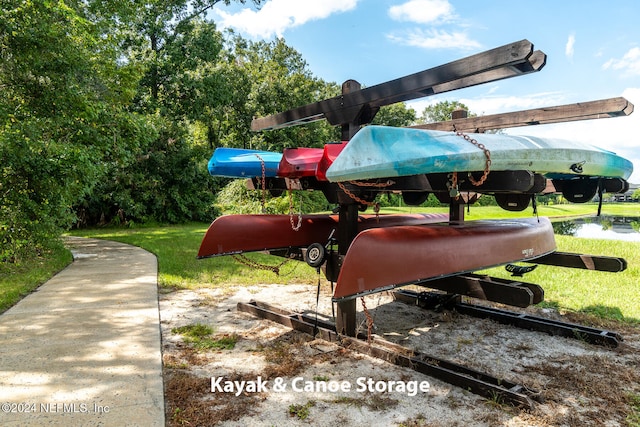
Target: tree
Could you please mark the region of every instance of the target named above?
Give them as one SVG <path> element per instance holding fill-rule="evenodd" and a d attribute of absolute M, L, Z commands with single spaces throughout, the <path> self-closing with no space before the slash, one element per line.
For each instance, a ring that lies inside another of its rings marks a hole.
<path fill-rule="evenodd" d="M 229 5 L 232 0 L 144 0 L 135 4 L 134 8 L 120 8 L 118 0 L 94 0 L 100 10 L 111 10 L 111 18 L 123 21 L 127 24 L 121 29 L 126 38 L 122 47 L 128 54 L 129 61 L 141 64 L 144 69 L 144 75 L 140 83 L 140 90 L 138 98 L 138 107 L 146 111 L 154 112 L 163 107 L 157 103 L 165 101 L 171 87 L 175 83 L 176 71 L 181 71 L 182 64 L 188 69 L 193 69 L 199 60 L 215 58 L 220 49 L 215 43 L 215 37 L 211 37 L 212 24 L 199 27 L 204 33 L 194 32 L 194 27 L 198 26 L 197 22 L 205 22 L 206 13 L 218 3 Z M 192 58 L 185 55 L 186 51 L 197 54 Z M 259 5 L 263 0 L 251 0 L 252 4 Z M 247 0 L 236 0 L 236 2 L 244 4 Z M 213 46 L 212 52 L 207 50 Z M 177 57 L 180 61 L 176 62 Z"/>
<path fill-rule="evenodd" d="M 116 50 L 110 40 L 103 38 L 97 26 L 87 19 L 88 11 L 81 1 L 71 7 L 62 2 L 25 1 L 16 3 L 2 4 L 3 18 L 0 22 L 0 156 L 3 160 L 0 173 L 0 262 L 16 262 L 39 253 L 54 242 L 62 231 L 70 226 L 74 218 L 70 205 L 89 191 L 104 173 L 104 161 L 138 138 L 138 132 L 143 125 L 136 117 L 124 111 L 129 85 L 135 72 L 125 65 L 117 65 Z"/>
<path fill-rule="evenodd" d="M 423 124 L 451 120 L 452 116 L 452 112 L 459 109 L 463 109 L 469 111 L 469 107 L 458 101 L 442 101 L 435 104 L 427 106 L 423 111 L 418 120 L 419 123 Z M 476 117 L 476 114 L 468 113 L 468 117 Z"/>
<path fill-rule="evenodd" d="M 415 110 L 411 108 L 407 108 L 406 104 L 402 103 L 398 103 L 386 106 L 383 106 L 375 116 L 371 124 L 378 125 L 382 125 L 400 127 L 405 127 L 414 124 L 416 120 L 416 114 Z"/>
<path fill-rule="evenodd" d="M 209 220 L 216 214 L 213 205 L 213 183 L 207 172 L 206 163 L 211 150 L 198 142 L 197 131 L 204 128 L 211 147 L 216 137 L 209 129 L 214 113 L 220 105 L 229 105 L 234 91 L 230 88 L 237 83 L 226 71 L 222 37 L 213 23 L 205 20 L 206 12 L 218 3 L 230 4 L 230 0 L 148 0 L 122 6 L 113 0 L 96 0 L 91 3 L 96 15 L 103 19 L 109 17 L 118 24 L 113 29 L 124 62 L 138 68 L 142 74 L 130 109 L 144 115 L 151 128 L 141 145 L 134 147 L 125 161 L 109 163 L 109 179 L 102 180 L 92 192 L 75 205 L 84 223 L 146 221 L 179 222 L 187 220 Z M 261 0 L 253 0 L 256 5 Z"/>
<path fill-rule="evenodd" d="M 236 37 L 233 42 L 234 59 L 244 65 L 250 89 L 246 106 L 246 113 L 253 117 L 260 117 L 285 111 L 292 108 L 304 105 L 338 95 L 341 87 L 334 83 L 329 83 L 313 76 L 301 54 L 291 47 L 281 38 L 271 42 L 248 42 Z M 243 145 L 251 147 L 278 151 L 284 148 L 301 146 L 312 147 L 321 147 L 329 141 L 339 141 L 339 131 L 324 120 L 305 125 L 248 135 L 249 140 Z"/>
<path fill-rule="evenodd" d="M 296 107 L 337 95 L 341 91 L 339 86 L 314 77 L 299 52 L 287 45 L 283 39 L 255 42 L 248 41 L 229 32 L 227 71 L 239 76 L 233 88 L 235 92 L 232 98 L 238 100 L 232 110 L 220 105 L 217 110 L 220 114 L 212 118 L 208 131 L 215 129 L 219 146 L 239 147 L 280 151 L 288 147 L 323 147 L 326 143 L 340 140 L 340 130 L 323 121 L 276 130 L 256 133 L 250 130 L 252 118 L 278 113 Z M 249 197 L 243 188 L 233 182 L 220 191 L 217 201 L 223 208 L 229 208 L 236 212 L 249 206 L 249 211 L 260 212 L 256 208 L 262 201 L 259 192 Z M 325 197 L 319 192 L 295 194 L 295 211 L 299 211 L 301 198 L 304 211 L 327 208 Z M 285 192 L 281 197 L 268 197 L 265 208 L 274 213 L 289 213 L 289 194 Z M 242 207 L 238 207 L 238 201 L 242 201 Z"/>

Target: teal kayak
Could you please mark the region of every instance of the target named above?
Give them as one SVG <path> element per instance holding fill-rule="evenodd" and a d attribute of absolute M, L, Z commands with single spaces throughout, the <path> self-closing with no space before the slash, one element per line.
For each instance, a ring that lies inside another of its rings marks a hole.
<path fill-rule="evenodd" d="M 327 180 L 334 182 L 439 173 L 484 171 L 487 160 L 485 151 L 477 146 L 481 144 L 489 150 L 491 159 L 490 170 L 500 171 L 517 170 L 529 170 L 553 179 L 568 179 L 580 176 L 608 177 L 627 179 L 634 169 L 630 161 L 611 152 L 592 145 L 559 139 L 499 134 L 469 134 L 476 144 L 453 132 L 379 126 L 366 126 L 357 133 L 337 157 L 327 171 Z"/>

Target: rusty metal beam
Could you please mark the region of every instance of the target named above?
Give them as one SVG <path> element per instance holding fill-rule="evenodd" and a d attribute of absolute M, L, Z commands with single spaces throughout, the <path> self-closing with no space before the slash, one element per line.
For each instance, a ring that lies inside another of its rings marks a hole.
<path fill-rule="evenodd" d="M 470 304 L 460 303 L 455 305 L 455 310 L 462 314 L 465 314 L 480 318 L 487 318 L 503 324 L 508 324 L 520 328 L 549 333 L 551 335 L 582 340 L 591 344 L 617 348 L 624 338 L 616 332 L 593 328 L 582 325 L 552 320 L 520 313 L 516 313 L 489 307 L 484 307 Z"/>
<path fill-rule="evenodd" d="M 376 337 L 369 343 L 364 341 L 365 337 L 356 338 L 337 334 L 333 329 L 332 325 L 299 313 L 295 313 L 261 302 L 254 301 L 249 303 L 238 303 L 237 310 L 279 323 L 291 328 L 314 336 L 318 335 L 325 340 L 339 343 L 345 347 L 421 373 L 457 386 L 488 399 L 498 399 L 503 402 L 531 409 L 534 405 L 531 396 L 537 393 L 533 390 L 527 389 L 521 385 L 441 359 L 412 350 Z"/>
<path fill-rule="evenodd" d="M 523 261 L 528 263 L 549 265 L 563 267 L 592 270 L 596 271 L 615 272 L 621 272 L 627 269 L 627 263 L 625 259 L 617 257 L 601 256 L 573 253 L 561 252 L 557 251 L 535 259 Z"/>
<path fill-rule="evenodd" d="M 471 274 L 448 277 L 417 284 L 428 288 L 442 290 L 452 294 L 464 295 L 483 300 L 491 301 L 518 307 L 526 307 L 541 302 L 544 298 L 544 290 L 538 285 L 511 280 Z"/>
<path fill-rule="evenodd" d="M 380 107 L 398 102 L 405 101 L 512 77 L 539 71 L 546 64 L 546 54 L 533 50 L 533 44 L 527 40 L 522 40 L 446 64 L 360 90 L 351 91 L 336 97 L 298 107 L 287 111 L 253 120 L 251 126 L 252 131 L 268 130 L 303 124 L 324 119 L 333 125 L 362 125 L 370 122 Z"/>
<path fill-rule="evenodd" d="M 422 293 L 404 290 L 394 292 L 394 297 L 399 301 L 427 309 L 442 306 L 455 311 L 459 313 L 479 318 L 487 318 L 502 324 L 512 325 L 519 328 L 546 333 L 556 336 L 578 339 L 592 344 L 610 347 L 617 347 L 624 338 L 616 332 L 594 328 L 578 324 L 563 322 L 531 315 L 478 305 L 463 303 L 449 295 Z"/>
<path fill-rule="evenodd" d="M 488 130 L 509 128 L 543 124 L 548 124 L 626 116 L 631 114 L 634 109 L 633 104 L 623 97 L 616 97 L 607 99 L 534 109 L 476 117 L 463 118 L 433 123 L 410 126 L 414 128 L 447 131 L 457 131 L 481 133 Z"/>

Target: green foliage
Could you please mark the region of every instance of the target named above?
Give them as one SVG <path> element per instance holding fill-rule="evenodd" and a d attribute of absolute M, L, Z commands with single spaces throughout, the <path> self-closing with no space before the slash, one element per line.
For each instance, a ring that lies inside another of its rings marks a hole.
<path fill-rule="evenodd" d="M 122 21 L 129 20 L 129 26 L 119 30 L 129 63 L 137 63 L 143 73 L 131 107 L 145 116 L 148 128 L 144 139 L 132 146 L 126 155 L 109 164 L 107 178 L 100 181 L 92 192 L 75 205 L 83 225 L 107 223 L 176 222 L 198 220 L 209 220 L 219 214 L 213 205 L 213 198 L 222 181 L 207 175 L 206 163 L 213 149 L 220 146 L 261 148 L 279 150 L 286 146 L 320 146 L 336 134 L 335 130 L 324 123 L 264 134 L 255 134 L 249 129 L 252 117 L 277 112 L 297 104 L 312 102 L 336 88 L 312 77 L 302 57 L 282 40 L 271 42 L 248 42 L 230 33 L 225 37 L 216 30 L 215 24 L 204 19 L 204 13 L 215 1 L 196 2 L 189 8 L 189 2 L 176 0 L 167 2 L 146 1 L 147 6 L 135 14 L 120 12 Z M 269 200 L 268 211 L 288 212 L 288 199 Z M 234 199 L 231 204 L 243 211 L 255 211 L 255 197 L 250 197 L 251 204 L 240 207 Z M 246 199 L 241 193 L 240 200 Z"/>
<path fill-rule="evenodd" d="M 283 192 L 283 194 L 276 197 L 272 196 L 269 191 L 255 190 L 248 190 L 246 184 L 245 180 L 232 180 L 218 192 L 216 196 L 216 203 L 221 212 L 228 214 L 248 214 L 252 213 L 287 214 L 293 212 L 294 216 L 300 213 L 306 214 L 316 212 L 329 210 L 330 207 L 326 200 L 325 196 L 319 191 L 301 191 Z"/>
<path fill-rule="evenodd" d="M 468 117 L 474 117 L 477 115 L 470 112 L 468 107 L 458 101 L 442 101 L 435 104 L 427 106 L 423 111 L 418 121 L 420 123 L 430 123 L 451 120 L 452 112 L 458 109 L 463 109 L 468 111 Z"/>
<path fill-rule="evenodd" d="M 210 326 L 198 323 L 171 329 L 172 333 L 182 335 L 185 342 L 189 343 L 195 348 L 199 350 L 214 350 L 233 349 L 239 338 L 238 334 L 224 334 L 218 337 L 213 336 L 214 330 Z"/>
<path fill-rule="evenodd" d="M 215 217 L 218 213 L 213 205 L 212 181 L 208 175 L 206 166 L 207 156 L 202 147 L 195 147 L 190 144 L 186 131 L 173 123 L 156 118 L 156 132 L 149 141 L 144 141 L 128 154 L 125 161 L 111 163 L 108 175 L 97 184 L 93 191 L 76 206 L 83 224 L 98 224 L 112 221 L 117 224 L 133 222 L 139 223 L 154 222 L 177 223 L 193 220 L 206 221 Z"/>
<path fill-rule="evenodd" d="M 305 420 L 309 417 L 310 413 L 310 408 L 314 407 L 317 403 L 313 400 L 309 400 L 306 404 L 302 405 L 303 404 L 291 404 L 288 409 L 288 412 L 291 417 L 296 417 L 301 420 Z"/>
<path fill-rule="evenodd" d="M 26 1 L 3 8 L 3 19 L 0 23 L 0 44 L 2 48 L 0 66 L 0 144 L 0 156 L 3 160 L 0 172 L 0 239 L 3 249 L 0 255 L 0 262 L 15 262 L 39 254 L 56 239 L 63 230 L 71 225 L 74 215 L 70 208 L 73 202 L 90 191 L 105 170 L 102 159 L 114 147 L 116 139 L 114 125 L 124 114 L 121 103 L 124 99 L 122 84 L 131 73 L 127 68 L 114 66 L 116 59 L 109 40 L 100 39 L 96 26 L 85 17 L 86 10 L 79 4 L 75 10 L 62 2 L 38 2 Z"/>
<path fill-rule="evenodd" d="M 186 337 L 195 338 L 202 338 L 207 336 L 213 334 L 213 328 L 207 325 L 198 323 L 194 324 L 187 325 L 180 327 L 172 328 L 171 332 L 175 334 L 180 334 Z"/>
<path fill-rule="evenodd" d="M 634 427 L 640 427 L 640 394 L 634 393 L 627 393 L 626 399 L 630 407 L 630 412 L 628 415 L 626 420 L 629 426 Z"/>
<path fill-rule="evenodd" d="M 313 77 L 306 63 L 299 52 L 287 45 L 283 38 L 270 42 L 249 42 L 235 36 L 229 41 L 234 60 L 243 64 L 246 77 L 244 82 L 249 90 L 244 111 L 252 117 L 260 117 L 276 113 L 330 97 L 339 95 L 340 90 L 338 86 Z M 244 147 L 279 151 L 287 147 L 321 147 L 328 142 L 339 140 L 339 131 L 323 121 L 301 126 L 291 127 L 263 133 L 250 135 L 244 134 Z"/>
<path fill-rule="evenodd" d="M 0 313 L 5 311 L 34 290 L 40 285 L 67 266 L 72 260 L 72 254 L 60 244 L 58 244 L 42 252 L 40 256 L 30 258 L 29 262 L 11 263 L 4 262 L 0 264 Z"/>
<path fill-rule="evenodd" d="M 374 118 L 371 124 L 376 125 L 381 125 L 399 127 L 404 127 L 412 125 L 416 122 L 416 114 L 415 110 L 411 108 L 407 108 L 406 104 L 402 103 L 397 103 L 390 105 L 381 107 L 379 111 Z"/>

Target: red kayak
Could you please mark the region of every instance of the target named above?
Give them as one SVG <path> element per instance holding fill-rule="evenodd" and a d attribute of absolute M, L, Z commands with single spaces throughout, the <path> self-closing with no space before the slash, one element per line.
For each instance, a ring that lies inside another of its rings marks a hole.
<path fill-rule="evenodd" d="M 513 262 L 530 260 L 552 253 L 556 248 L 552 225 L 546 217 L 508 220 L 485 220 L 422 225 L 406 225 L 365 230 L 358 234 L 352 243 L 343 261 L 334 294 L 334 301 L 383 291 L 396 287 L 487 268 Z"/>
<path fill-rule="evenodd" d="M 346 140 L 345 142 L 340 143 L 326 144 L 324 148 L 322 156 L 317 166 L 315 176 L 320 181 L 328 181 L 326 175 L 326 171 L 331 165 L 335 159 L 342 151 L 347 144 Z"/>
<path fill-rule="evenodd" d="M 211 224 L 202 241 L 197 258 L 202 258 L 246 252 L 291 248 L 296 247 L 307 247 L 313 243 L 326 244 L 331 234 L 338 226 L 338 215 L 303 215 L 302 224 L 298 231 L 293 230 L 290 217 L 286 215 L 226 215 L 218 218 Z M 360 215 L 358 222 L 359 231 L 380 227 L 393 227 L 401 225 L 419 225 L 447 221 L 449 216 L 445 214 L 394 214 L 392 215 Z"/>
<path fill-rule="evenodd" d="M 326 171 L 348 142 L 336 143 L 326 144 L 324 148 L 308 148 L 304 147 L 284 149 L 281 160 L 278 166 L 277 173 L 277 177 L 296 179 L 296 178 L 315 177 L 321 181 L 327 181 L 326 175 Z"/>
<path fill-rule="evenodd" d="M 289 178 L 314 177 L 316 173 L 316 168 L 323 155 L 323 148 L 288 148 L 283 150 L 283 155 L 278 167 L 277 176 Z"/>

